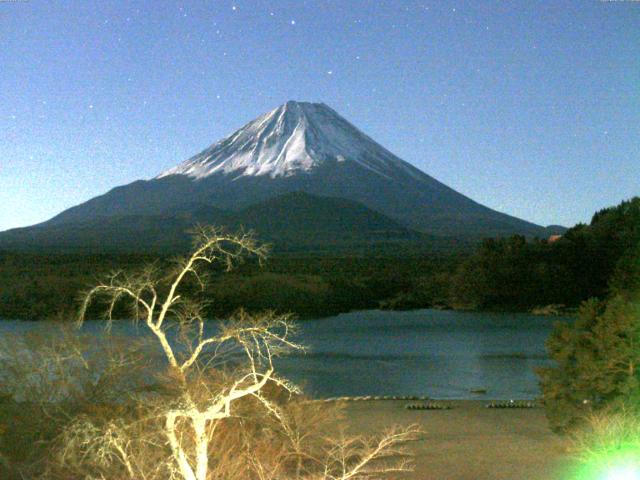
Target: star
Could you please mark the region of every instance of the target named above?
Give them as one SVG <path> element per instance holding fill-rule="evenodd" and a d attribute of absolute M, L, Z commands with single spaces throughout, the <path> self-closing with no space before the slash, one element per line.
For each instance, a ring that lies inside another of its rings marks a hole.
<path fill-rule="evenodd" d="M 237 6 L 235 5 L 233 5 L 232 8 L 233 11 L 236 11 L 237 10 Z"/>
<path fill-rule="evenodd" d="M 296 21 L 292 19 L 290 22 L 291 25 L 295 25 L 296 23 Z"/>
<path fill-rule="evenodd" d="M 328 70 L 327 73 L 328 75 L 332 75 L 333 73 L 333 71 L 332 70 Z"/>

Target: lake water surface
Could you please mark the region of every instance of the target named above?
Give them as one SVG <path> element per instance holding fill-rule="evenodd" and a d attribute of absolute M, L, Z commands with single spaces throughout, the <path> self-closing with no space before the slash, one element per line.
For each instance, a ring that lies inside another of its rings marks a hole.
<path fill-rule="evenodd" d="M 556 321 L 568 321 L 570 318 L 553 318 L 511 313 L 488 313 L 423 310 L 396 312 L 374 310 L 348 313 L 325 319 L 300 322 L 300 341 L 308 347 L 307 353 L 278 359 L 277 368 L 280 374 L 303 386 L 306 392 L 316 397 L 367 395 L 427 395 L 433 398 L 451 399 L 489 398 L 494 399 L 532 399 L 541 393 L 533 368 L 550 364 L 545 351 L 544 343 Z M 0 321 L 0 334 L 44 327 L 42 323 L 10 321 Z M 113 328 L 127 334 L 136 334 L 131 324 L 118 322 Z M 101 328 L 99 322 L 88 322 L 84 328 L 89 330 Z M 486 395 L 471 393 L 472 389 L 487 389 Z"/>

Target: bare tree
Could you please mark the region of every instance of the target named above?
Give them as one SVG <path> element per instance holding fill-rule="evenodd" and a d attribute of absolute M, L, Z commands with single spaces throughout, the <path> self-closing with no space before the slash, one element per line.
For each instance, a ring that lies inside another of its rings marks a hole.
<path fill-rule="evenodd" d="M 204 267 L 220 262 L 227 270 L 248 254 L 262 261 L 267 251 L 249 235 L 229 235 L 218 229 L 202 226 L 197 232 L 192 254 L 178 262 L 176 267 L 168 276 L 152 266 L 136 274 L 117 272 L 85 293 L 79 317 L 81 325 L 93 301 L 104 301 L 107 320 L 111 322 L 117 308 L 122 304 L 128 305 L 134 319 L 143 323 L 159 343 L 168 366 L 166 383 L 177 393 L 170 399 L 148 395 L 143 400 L 155 406 L 147 412 L 148 418 L 160 419 L 169 454 L 165 461 L 156 461 L 155 473 L 162 470 L 164 478 L 187 480 L 206 480 L 214 478 L 231 478 L 223 462 L 242 462 L 246 478 L 267 479 L 283 478 L 340 480 L 377 478 L 381 474 L 407 471 L 410 467 L 405 451 L 398 446 L 417 436 L 416 427 L 391 431 L 378 440 L 324 438 L 313 452 L 286 403 L 276 399 L 283 395 L 289 400 L 299 393 L 298 388 L 276 374 L 273 359 L 288 350 L 303 348 L 293 338 L 294 326 L 288 316 L 269 313 L 256 316 L 241 312 L 229 321 L 218 323 L 213 331 L 205 326 L 203 302 L 189 297 L 184 287 L 189 280 L 204 288 L 207 278 Z M 122 478 L 154 478 L 154 472 L 135 457 L 141 441 L 162 450 L 157 438 L 146 436 L 139 430 L 146 421 L 139 421 L 134 426 L 118 421 L 109 421 L 99 427 L 80 417 L 66 430 L 59 456 L 61 464 L 92 460 L 99 468 L 92 473 L 93 478 L 108 478 L 101 467 L 118 466 Z M 270 437 L 277 433 L 281 439 L 277 452 L 272 441 L 269 461 L 259 455 L 252 438 L 241 413 L 243 408 L 261 411 L 268 435 L 254 427 L 254 436 Z M 229 439 L 235 435 L 235 444 L 245 454 L 234 459 L 229 453 Z"/>

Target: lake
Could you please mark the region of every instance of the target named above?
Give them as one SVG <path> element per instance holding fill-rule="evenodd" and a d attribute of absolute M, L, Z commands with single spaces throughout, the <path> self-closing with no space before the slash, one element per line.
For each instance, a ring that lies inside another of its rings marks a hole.
<path fill-rule="evenodd" d="M 550 364 L 544 345 L 555 321 L 570 321 L 568 317 L 543 317 L 519 313 L 489 313 L 425 310 L 398 312 L 373 310 L 347 313 L 324 319 L 300 322 L 300 341 L 308 347 L 307 353 L 278 359 L 276 367 L 280 374 L 303 386 L 306 392 L 315 397 L 378 395 L 413 395 L 444 399 L 531 399 L 541 394 L 533 368 Z M 35 328 L 44 328 L 42 323 L 11 321 L 0 321 L 0 332 L 29 330 Z M 135 334 L 129 323 L 117 322 L 113 330 Z M 88 322 L 84 329 L 99 329 L 99 322 Z M 473 394 L 473 389 L 487 389 L 487 394 Z"/>

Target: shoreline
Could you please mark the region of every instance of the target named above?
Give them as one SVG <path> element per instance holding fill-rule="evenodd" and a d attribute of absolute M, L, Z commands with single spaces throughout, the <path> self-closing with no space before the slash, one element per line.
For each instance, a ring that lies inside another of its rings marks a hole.
<path fill-rule="evenodd" d="M 573 462 L 568 452 L 569 440 L 549 430 L 543 407 L 494 409 L 484 407 L 490 400 L 444 400 L 439 402 L 450 404 L 451 409 L 413 410 L 405 408 L 406 400 L 370 400 L 361 401 L 347 401 L 342 403 L 346 426 L 351 433 L 368 436 L 377 434 L 394 425 L 404 425 L 417 424 L 423 432 L 422 438 L 407 446 L 414 455 L 416 470 L 401 478 L 416 480 L 564 480 L 572 478 Z"/>
<path fill-rule="evenodd" d="M 397 313 L 412 312 L 428 310 L 433 311 L 437 311 L 454 312 L 464 314 L 522 314 L 545 318 L 571 318 L 577 315 L 578 307 L 567 307 L 561 310 L 549 311 L 546 306 L 523 309 L 496 308 L 490 309 L 477 309 L 449 307 L 428 306 L 412 308 L 385 308 L 373 307 L 367 308 L 348 310 L 333 312 L 327 312 L 318 316 L 312 315 L 312 316 L 293 314 L 296 322 L 300 322 L 305 323 L 333 319 L 339 316 L 371 311 Z M 0 321 L 33 323 L 44 322 L 51 322 L 55 321 L 55 315 L 44 318 L 31 318 L 21 317 L 11 318 L 0 316 Z M 210 318 L 209 321 L 224 321 L 224 318 Z M 130 321 L 124 317 L 123 319 L 114 319 L 114 321 Z M 96 322 L 100 319 L 94 319 Z"/>
<path fill-rule="evenodd" d="M 514 398 L 495 398 L 491 397 L 483 398 L 439 398 L 435 397 L 410 395 L 406 396 L 389 396 L 368 395 L 364 396 L 347 396 L 333 397 L 309 398 L 307 402 L 358 402 L 362 401 L 367 402 L 393 402 L 430 402 L 447 403 L 468 402 L 490 403 L 493 402 L 532 402 L 536 404 L 534 408 L 544 408 L 544 406 L 540 401 L 540 397 L 528 398 L 512 397 Z"/>

